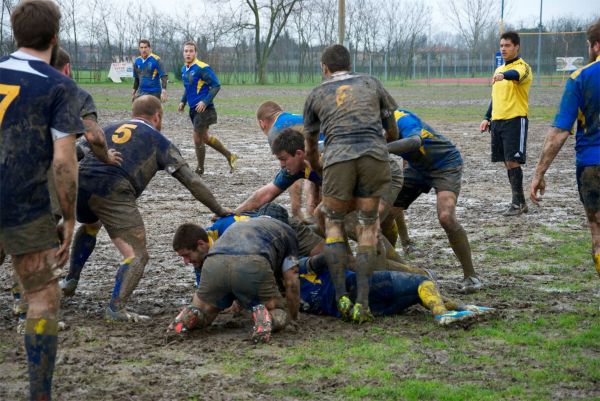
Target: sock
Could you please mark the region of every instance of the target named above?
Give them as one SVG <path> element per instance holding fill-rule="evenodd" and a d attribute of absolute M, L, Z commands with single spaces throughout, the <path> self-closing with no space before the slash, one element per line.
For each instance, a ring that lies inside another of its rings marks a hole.
<path fill-rule="evenodd" d="M 595 268 L 598 274 L 600 275 L 600 253 L 598 253 L 593 256 L 593 257 L 595 265 Z"/>
<path fill-rule="evenodd" d="M 197 170 L 198 170 L 202 173 L 204 172 L 204 168 L 205 156 L 206 151 L 204 143 L 200 143 L 202 144 L 196 144 L 195 147 L 195 151 L 197 159 Z"/>
<path fill-rule="evenodd" d="M 83 225 L 77 229 L 74 237 L 72 250 L 70 260 L 69 271 L 66 277 L 67 280 L 76 279 L 74 280 L 79 280 L 82 269 L 95 248 L 97 236 L 99 229 L 94 228 Z"/>
<path fill-rule="evenodd" d="M 348 258 L 345 242 L 343 238 L 327 238 L 324 253 L 329 269 L 330 275 L 334 285 L 336 293 L 336 300 L 347 294 L 345 274 L 345 267 L 347 266 Z"/>
<path fill-rule="evenodd" d="M 210 135 L 208 139 L 207 143 L 210 147 L 214 149 L 223 155 L 228 160 L 229 160 L 231 156 L 231 152 L 227 150 L 227 148 L 219 141 L 217 137 Z"/>
<path fill-rule="evenodd" d="M 452 232 L 447 232 L 448 239 L 451 246 L 455 254 L 462 266 L 465 279 L 467 277 L 476 276 L 473 265 L 472 260 L 470 244 L 464 228 L 460 227 L 461 228 L 457 230 Z"/>
<path fill-rule="evenodd" d="M 418 288 L 418 294 L 420 299 L 422 303 L 427 309 L 431 310 L 434 316 L 438 316 L 448 313 L 443 300 L 436 286 L 432 281 L 426 280 L 421 283 Z"/>
<path fill-rule="evenodd" d="M 396 216 L 395 220 L 399 237 L 401 242 L 402 246 L 406 246 L 412 243 L 408 233 L 408 229 L 406 224 L 404 212 L 402 211 L 401 213 Z"/>
<path fill-rule="evenodd" d="M 377 256 L 377 248 L 374 246 L 359 246 L 356 254 L 357 266 L 356 276 L 357 282 L 357 294 L 356 303 L 359 303 L 366 307 L 369 307 L 369 280 L 372 274 Z"/>
<path fill-rule="evenodd" d="M 28 362 L 28 367 L 30 382 L 30 400 L 51 400 L 51 395 L 52 379 L 57 349 L 58 320 L 41 319 L 27 319 L 26 323 L 24 339 Z"/>
<path fill-rule="evenodd" d="M 385 236 L 392 246 L 395 246 L 397 242 L 398 236 L 398 229 L 397 224 L 395 220 L 391 220 L 391 222 L 387 222 L 386 218 L 386 223 L 381 227 L 383 236 Z"/>
<path fill-rule="evenodd" d="M 525 205 L 525 199 L 523 189 L 523 173 L 521 167 L 514 167 L 516 168 L 508 169 L 507 171 L 512 193 L 512 203 L 515 205 Z"/>
<path fill-rule="evenodd" d="M 129 268 L 134 258 L 128 258 L 123 261 L 118 270 L 116 275 L 115 284 L 109 306 L 113 311 L 117 311 L 120 307 L 123 301 L 120 297 L 121 288 L 125 274 Z"/>

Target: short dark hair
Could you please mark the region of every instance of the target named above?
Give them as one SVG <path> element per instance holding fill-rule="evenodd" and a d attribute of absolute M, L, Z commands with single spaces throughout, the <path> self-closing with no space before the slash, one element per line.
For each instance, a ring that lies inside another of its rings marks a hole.
<path fill-rule="evenodd" d="M 339 44 L 335 44 L 326 48 L 323 52 L 321 58 L 321 62 L 328 68 L 330 72 L 344 71 L 348 71 L 350 68 L 350 53 L 344 46 Z"/>
<path fill-rule="evenodd" d="M 143 43 L 147 45 L 149 47 L 151 47 L 150 41 L 147 39 L 140 39 L 138 42 L 138 48 L 139 46 L 139 45 Z"/>
<path fill-rule="evenodd" d="M 184 223 L 178 227 L 174 235 L 172 244 L 175 251 L 182 250 L 180 249 L 196 250 L 198 241 L 201 240 L 208 242 L 208 235 L 206 231 L 201 227 L 195 224 L 191 223 Z"/>
<path fill-rule="evenodd" d="M 189 45 L 194 47 L 194 48 L 197 53 L 197 46 L 195 42 L 193 41 L 186 41 L 185 43 L 184 41 L 183 48 L 184 48 Z"/>
<path fill-rule="evenodd" d="M 500 38 L 501 39 L 509 40 L 515 45 L 519 45 L 520 47 L 520 38 L 519 34 L 515 31 L 507 31 L 503 33 L 502 34 Z"/>
<path fill-rule="evenodd" d="M 53 60 L 52 66 L 57 69 L 60 70 L 66 65 L 70 63 L 71 61 L 70 54 L 65 50 L 61 47 L 59 47 L 56 53 L 56 57 Z"/>
<path fill-rule="evenodd" d="M 274 138 L 272 145 L 272 153 L 277 154 L 284 151 L 291 155 L 295 155 L 296 151 L 300 150 L 304 151 L 305 149 L 304 137 L 302 133 L 292 128 L 286 128 L 278 135 Z"/>
<path fill-rule="evenodd" d="M 272 120 L 276 114 L 283 111 L 280 105 L 273 101 L 264 101 L 258 108 L 256 112 L 256 116 L 257 120 Z"/>
<path fill-rule="evenodd" d="M 47 0 L 23 0 L 16 6 L 11 15 L 11 23 L 15 40 L 18 47 L 23 47 L 43 51 L 48 49 L 51 45 L 52 40 L 58 35 L 59 31 L 61 15 L 59 8 L 53 1 Z"/>
<path fill-rule="evenodd" d="M 595 42 L 600 42 L 600 18 L 592 25 L 591 25 L 587 31 L 587 35 L 590 46 L 593 46 Z"/>
<path fill-rule="evenodd" d="M 160 101 L 155 97 L 151 95 L 144 95 L 135 99 L 132 105 L 132 116 L 143 116 L 150 117 L 156 114 L 157 112 L 162 111 L 162 105 Z"/>

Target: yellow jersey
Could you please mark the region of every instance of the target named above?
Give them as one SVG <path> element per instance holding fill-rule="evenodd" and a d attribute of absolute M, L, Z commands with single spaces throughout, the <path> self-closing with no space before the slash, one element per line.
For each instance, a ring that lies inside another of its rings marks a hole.
<path fill-rule="evenodd" d="M 499 73 L 503 73 L 509 70 L 514 70 L 518 72 L 519 76 L 519 80 L 511 80 L 505 79 L 495 82 L 492 87 L 492 120 L 506 120 L 518 117 L 528 117 L 528 96 L 533 77 L 531 67 L 520 57 L 499 67 L 495 71 L 494 76 Z"/>

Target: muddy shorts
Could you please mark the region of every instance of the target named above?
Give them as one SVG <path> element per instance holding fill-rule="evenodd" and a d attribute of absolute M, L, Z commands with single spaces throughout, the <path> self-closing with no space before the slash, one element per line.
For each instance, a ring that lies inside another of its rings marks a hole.
<path fill-rule="evenodd" d="M 458 197 L 461 188 L 462 170 L 462 165 L 456 168 L 443 170 L 435 170 L 426 175 L 414 169 L 410 166 L 404 169 L 404 183 L 402 189 L 394 202 L 394 207 L 399 207 L 405 210 L 423 193 L 429 193 L 431 188 L 435 188 L 436 192 L 445 191 L 449 191 L 455 193 Z"/>
<path fill-rule="evenodd" d="M 340 162 L 327 166 L 323 171 L 323 196 L 331 197 L 340 200 L 348 201 L 356 197 L 361 198 L 376 197 L 380 198 L 389 191 L 391 180 L 389 161 L 382 161 L 369 156 L 365 156 L 356 159 Z"/>
<path fill-rule="evenodd" d="M 491 133 L 491 162 L 497 162 L 514 161 L 523 164 L 526 162 L 526 149 L 528 122 L 527 117 L 518 117 L 508 120 L 493 120 L 490 127 Z"/>
<path fill-rule="evenodd" d="M 265 303 L 270 300 L 275 299 L 276 307 L 285 308 L 285 301 L 278 289 L 273 271 L 267 259 L 257 255 L 231 255 L 216 254 L 207 256 L 202 269 L 202 278 L 197 293 L 198 297 L 204 302 L 221 309 L 227 309 L 236 298 L 244 308 L 249 309 L 256 305 Z"/>
<path fill-rule="evenodd" d="M 299 247 L 298 254 L 300 256 L 309 256 L 311 251 L 323 241 L 325 240 L 318 235 L 306 225 L 302 223 L 294 217 L 289 217 L 289 224 L 296 233 L 298 240 Z"/>
<path fill-rule="evenodd" d="M 402 272 L 388 271 L 375 271 L 372 276 L 369 283 L 369 305 L 374 315 L 390 315 L 399 313 L 409 307 L 420 303 L 418 292 L 419 284 L 429 279 L 424 276 Z M 356 274 L 346 276 L 346 286 L 350 294 L 351 299 L 355 299 L 356 291 Z"/>
<path fill-rule="evenodd" d="M 0 244 L 1 242 L 7 255 L 22 255 L 58 247 L 59 243 L 56 227 L 56 221 L 52 213 L 48 212 L 28 223 L 13 227 L 0 227 Z"/>
<path fill-rule="evenodd" d="M 586 211 L 596 213 L 600 211 L 600 165 L 595 165 L 593 166 L 587 166 L 577 167 L 576 171 L 577 183 L 581 202 L 582 202 Z"/>
<path fill-rule="evenodd" d="M 111 238 L 116 237 L 125 230 L 136 227 L 144 227 L 143 219 L 137 207 L 135 198 L 132 194 L 129 199 L 124 198 L 117 200 L 109 198 L 103 198 L 93 194 L 79 187 L 77 202 L 77 219 L 80 223 L 91 224 L 101 220 Z"/>
<path fill-rule="evenodd" d="M 207 128 L 211 125 L 217 123 L 217 113 L 214 105 L 209 105 L 204 111 L 200 113 L 196 112 L 195 108 L 190 108 L 189 115 L 194 127 L 194 131 L 199 132 Z"/>
<path fill-rule="evenodd" d="M 19 283 L 22 289 L 26 292 L 32 292 L 43 288 L 46 284 L 59 278 L 62 274 L 62 268 L 57 265 L 55 255 L 56 251 L 53 249 L 29 253 L 26 255 L 14 255 L 12 259 L 12 263 L 16 271 Z"/>

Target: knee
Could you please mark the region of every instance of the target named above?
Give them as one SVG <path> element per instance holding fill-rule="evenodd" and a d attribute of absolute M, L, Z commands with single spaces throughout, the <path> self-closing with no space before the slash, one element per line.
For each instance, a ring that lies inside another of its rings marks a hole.
<path fill-rule="evenodd" d="M 439 222 L 445 231 L 455 231 L 461 228 L 461 227 L 456 218 L 454 212 L 450 211 L 441 211 L 438 215 Z"/>

